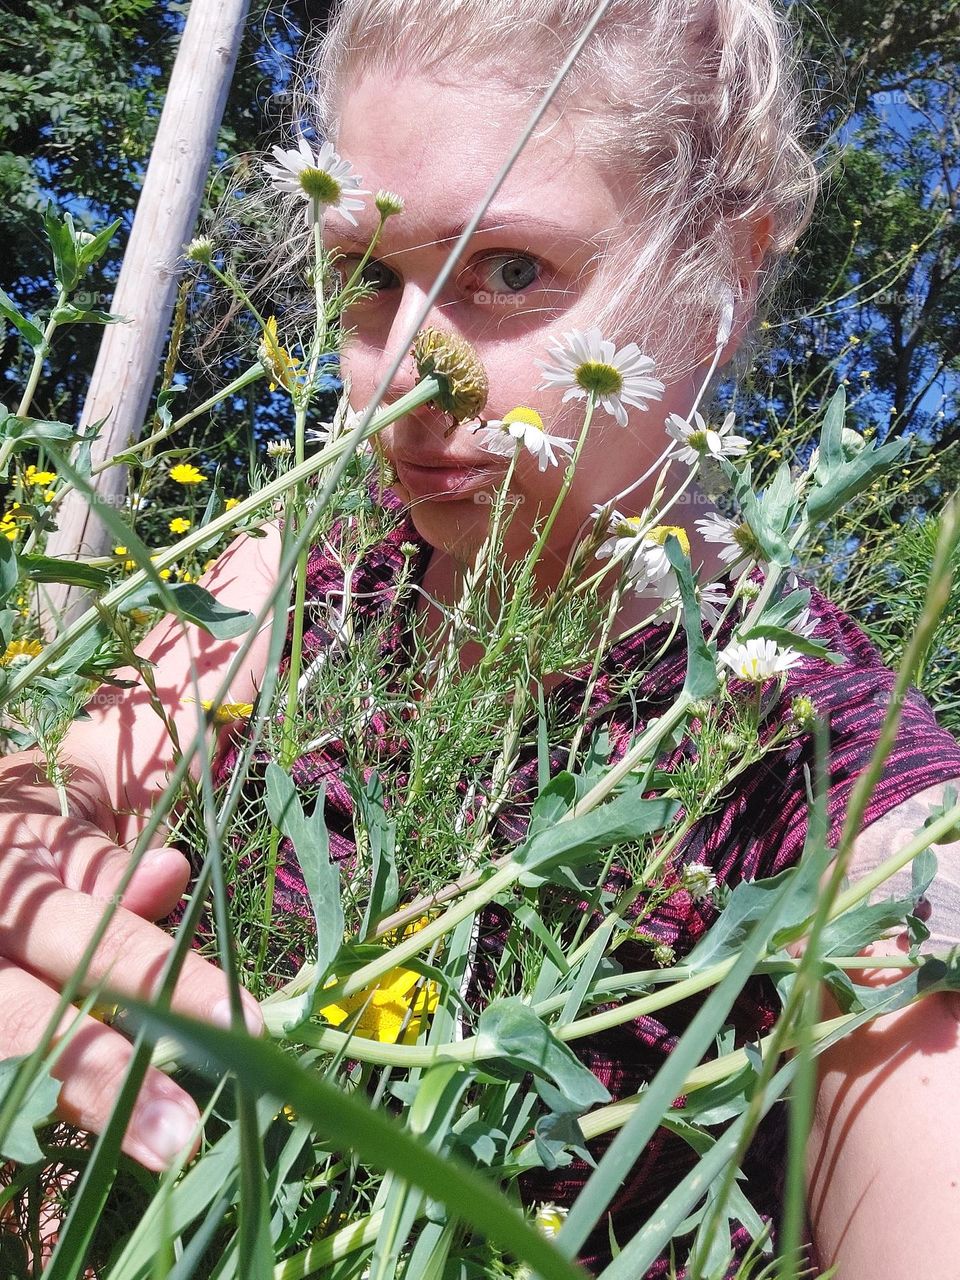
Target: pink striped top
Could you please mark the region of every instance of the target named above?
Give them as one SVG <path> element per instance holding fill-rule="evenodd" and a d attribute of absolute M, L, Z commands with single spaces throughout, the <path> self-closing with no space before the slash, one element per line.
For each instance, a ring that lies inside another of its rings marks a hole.
<path fill-rule="evenodd" d="M 741 773 L 716 810 L 700 820 L 681 848 L 678 860 L 706 863 L 721 884 L 772 876 L 795 861 L 802 850 L 807 827 L 804 766 L 813 767 L 813 738 L 802 734 Z M 810 613 L 820 619 L 816 639 L 846 659 L 840 667 L 806 657 L 789 672 L 782 698 L 768 724 L 772 733 L 794 695 L 805 694 L 830 724 L 828 807 L 830 844 L 838 840 L 851 790 L 870 758 L 895 679 L 861 629 L 814 588 Z M 685 679 L 685 644 L 682 631 L 652 671 L 633 686 L 629 699 L 618 696 L 623 675 L 644 667 L 668 635 L 668 623 L 657 623 L 609 648 L 590 702 L 591 731 L 606 730 L 613 760 L 620 759 L 639 729 L 670 705 Z M 868 825 L 922 789 L 960 776 L 960 745 L 937 724 L 926 700 L 914 688 L 906 699 L 899 733 L 865 815 Z M 395 604 L 397 578 L 403 568 L 415 580 L 423 574 L 431 553 L 392 494 L 385 503 L 398 514 L 396 527 L 355 569 L 352 582 L 357 627 L 390 610 L 382 654 L 384 666 L 403 661 L 408 620 Z M 697 1006 L 691 1001 L 577 1044 L 577 1052 L 616 1098 L 634 1094 L 657 1071 Z M 689 1147 L 669 1130 L 659 1130 L 611 1207 L 615 1235 L 621 1242 L 646 1219 L 697 1159 Z M 294 762 L 293 777 L 305 791 L 325 782 L 332 855 L 348 870 L 354 854 L 351 797 L 343 776 L 344 743 L 336 737 Z M 340 562 L 317 546 L 309 558 L 304 667 L 321 656 L 331 643 L 330 604 L 339 605 L 344 579 Z M 764 1217 L 776 1222 L 783 1151 L 783 1116 L 776 1108 L 762 1127 L 744 1163 L 745 1192 Z M 643 920 L 643 932 L 683 958 L 717 916 L 714 905 L 679 890 Z M 538 763 L 532 748 L 521 756 L 512 783 L 512 802 L 497 821 L 496 834 L 504 844 L 521 839 L 537 789 Z M 755 1038 L 774 1024 L 779 1003 L 767 979 L 755 979 L 745 988 L 734 1010 L 738 1045 Z M 525 1200 L 571 1203 L 589 1171 L 578 1161 L 563 1169 L 529 1174 L 521 1188 Z M 290 846 L 282 847 L 276 894 L 277 910 L 311 918 L 304 882 Z M 403 772 L 403 744 L 375 711 L 368 724 L 370 761 Z M 484 913 L 478 955 L 479 991 L 509 924 L 505 911 L 494 906 Z M 588 671 L 566 677 L 548 696 L 559 723 L 570 723 L 579 715 Z M 606 1221 L 586 1246 L 581 1258 L 590 1269 L 600 1269 L 610 1255 Z M 650 968 L 652 942 L 635 941 L 617 950 L 624 968 Z M 668 769 L 697 748 L 689 736 L 659 762 Z M 742 1259 L 751 1238 L 741 1227 L 732 1236 L 735 1258 Z M 237 755 L 233 745 L 220 756 L 217 775 L 225 779 Z M 550 756 L 553 772 L 566 766 L 566 747 L 560 746 Z M 662 1257 L 647 1275 L 666 1277 L 670 1263 Z M 729 621 L 719 637 L 721 645 L 730 635 Z"/>

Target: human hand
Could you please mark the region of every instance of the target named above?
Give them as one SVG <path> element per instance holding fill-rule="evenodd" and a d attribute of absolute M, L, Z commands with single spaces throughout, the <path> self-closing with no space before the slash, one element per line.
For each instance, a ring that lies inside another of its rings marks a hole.
<path fill-rule="evenodd" d="M 36 781 L 36 768 L 24 757 L 12 757 L 0 767 L 0 1059 L 27 1054 L 37 1046 L 57 1004 L 59 990 L 78 967 L 87 944 L 128 867 L 130 856 L 94 821 L 95 807 L 84 806 L 84 817 L 61 817 L 53 789 Z M 154 994 L 173 943 L 170 936 L 151 922 L 171 912 L 190 878 L 188 860 L 174 847 L 157 847 L 146 851 L 122 896 L 80 987 L 87 992 L 101 982 L 120 994 L 148 999 Z M 98 1133 L 106 1124 L 132 1054 L 132 1045 L 116 1030 L 86 1015 L 52 1070 L 62 1083 L 57 1110 L 64 1121 Z M 179 1153 L 197 1148 L 199 1112 L 190 1095 L 152 1066 L 147 1072 L 121 1146 L 126 1153 L 152 1171 L 160 1171 Z M 180 1013 L 225 1025 L 231 1021 L 225 974 L 193 953 L 187 954 L 170 1005 Z M 244 1015 L 250 1031 L 258 1032 L 264 1025 L 255 999 L 243 992 Z M 76 1020 L 68 1011 L 57 1030 L 60 1035 Z"/>

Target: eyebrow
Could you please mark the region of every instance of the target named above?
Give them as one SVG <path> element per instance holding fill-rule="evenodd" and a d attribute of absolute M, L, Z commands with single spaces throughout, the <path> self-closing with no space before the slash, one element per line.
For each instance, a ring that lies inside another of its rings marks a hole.
<path fill-rule="evenodd" d="M 474 235 L 518 226 L 545 231 L 564 238 L 574 238 L 571 229 L 562 223 L 534 214 L 511 212 L 494 213 L 487 211 L 474 230 Z M 432 245 L 458 240 L 468 226 L 468 220 L 461 220 L 441 230 L 441 234 L 427 243 Z M 337 239 L 366 247 L 372 237 L 366 236 L 347 224 L 333 232 Z M 584 237 L 576 236 L 582 242 L 586 242 Z"/>

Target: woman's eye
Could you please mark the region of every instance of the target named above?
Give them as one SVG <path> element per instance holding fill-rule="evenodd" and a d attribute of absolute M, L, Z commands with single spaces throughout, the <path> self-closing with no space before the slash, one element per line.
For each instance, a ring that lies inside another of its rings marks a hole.
<path fill-rule="evenodd" d="M 393 270 L 379 260 L 371 258 L 366 264 L 355 282 L 369 287 L 379 292 L 396 284 L 399 278 Z M 361 260 L 359 256 L 352 257 L 348 256 L 338 262 L 337 267 L 343 285 L 352 278 Z"/>
<path fill-rule="evenodd" d="M 476 269 L 486 291 L 497 293 L 516 294 L 528 289 L 537 282 L 540 275 L 540 266 L 539 261 L 526 255 L 511 253 L 488 254 L 477 264 Z"/>

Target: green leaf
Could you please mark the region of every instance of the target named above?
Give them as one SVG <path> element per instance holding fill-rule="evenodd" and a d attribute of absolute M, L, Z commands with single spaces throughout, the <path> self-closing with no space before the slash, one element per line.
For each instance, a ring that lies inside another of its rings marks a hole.
<path fill-rule="evenodd" d="M 222 489 L 220 483 L 220 470 L 218 466 L 212 478 L 210 491 L 204 511 L 199 522 L 199 527 L 203 528 L 222 513 L 224 504 Z M 219 533 L 197 545 L 196 551 L 198 555 L 204 555 L 221 541 L 223 534 Z"/>
<path fill-rule="evenodd" d="M 745 643 L 748 639 L 761 638 L 773 639 L 780 647 L 788 647 L 800 653 L 838 665 L 843 664 L 846 660 L 842 654 L 829 650 L 816 641 L 783 627 L 760 622 L 748 631 L 737 634 L 737 641 Z"/>
<path fill-rule="evenodd" d="M 784 885 L 798 874 L 796 868 L 792 866 L 774 877 L 762 880 L 740 882 L 732 891 L 721 914 L 685 960 L 685 966 L 693 972 L 700 972 L 739 953 L 745 940 L 758 921 L 768 918 L 775 903 L 780 899 Z M 809 888 L 796 899 L 795 913 L 790 921 L 784 920 L 783 925 L 805 919 L 815 903 L 813 891 Z"/>
<path fill-rule="evenodd" d="M 266 770 L 266 805 L 272 822 L 293 844 L 311 902 L 316 924 L 317 955 L 315 980 L 303 1003 L 306 1010 L 312 1006 L 313 995 L 322 984 L 343 943 L 344 925 L 339 869 L 330 857 L 328 835 L 324 815 L 324 790 L 318 795 L 312 814 L 307 818 L 291 778 L 277 763 L 271 761 Z"/>
<path fill-rule="evenodd" d="M 890 899 L 873 904 L 863 903 L 843 913 L 825 927 L 821 936 L 821 949 L 824 956 L 841 955 L 853 955 L 880 938 L 889 930 L 897 926 L 905 928 L 905 917 L 912 909 L 915 899 L 911 898 L 898 900 Z"/>
<path fill-rule="evenodd" d="M 10 414 L 4 420 L 0 432 L 5 440 L 16 441 L 15 452 L 27 446 L 76 441 L 81 438 L 73 427 L 66 423 L 23 418 Z"/>
<path fill-rule="evenodd" d="M 140 1001 L 127 1000 L 155 1034 L 170 1033 L 205 1070 L 234 1071 L 243 1078 L 245 1085 L 291 1106 L 339 1151 L 355 1154 L 360 1161 L 375 1168 L 391 1170 L 491 1240 L 545 1280 L 586 1280 L 586 1271 L 562 1257 L 551 1241 L 542 1236 L 506 1199 L 498 1187 L 463 1164 L 454 1154 L 436 1152 L 382 1109 L 374 1110 L 360 1095 L 339 1089 L 314 1070 L 305 1070 L 274 1044 L 239 1032 L 225 1030 L 152 1007 Z"/>
<path fill-rule="evenodd" d="M 75 234 L 72 217 L 67 213 L 62 221 L 56 216 L 51 205 L 47 205 L 44 215 L 44 227 L 52 250 L 56 280 L 65 292 L 69 292 L 76 286 L 80 275 Z"/>
<path fill-rule="evenodd" d="M 865 440 L 859 452 L 851 456 L 843 447 L 843 429 L 846 401 L 844 387 L 839 387 L 828 407 L 821 436 L 818 461 L 806 499 L 807 516 L 811 525 L 828 520 L 848 502 L 866 489 L 912 446 L 908 437 L 879 446 Z"/>
<path fill-rule="evenodd" d="M 210 591 L 194 583 L 167 584 L 164 592 L 156 584 L 148 583 L 125 599 L 119 607 L 126 612 L 136 608 L 157 608 L 169 610 L 185 620 L 193 623 L 218 639 L 229 639 L 248 631 L 256 618 L 249 611 L 234 609 L 219 603 Z M 173 607 L 171 611 L 167 592 L 172 599 Z"/>
<path fill-rule="evenodd" d="M 383 787 L 378 774 L 374 770 L 364 786 L 354 789 L 354 797 L 360 812 L 369 843 L 371 860 L 371 889 L 360 932 L 360 937 L 366 937 L 380 919 L 389 914 L 395 907 L 399 898 L 399 879 L 396 861 L 396 823 L 388 819 L 383 800 Z"/>
<path fill-rule="evenodd" d="M 0 1147 L 0 1157 L 22 1164 L 30 1164 L 43 1159 L 43 1153 L 35 1137 L 34 1129 L 50 1120 L 54 1112 L 61 1085 L 46 1070 L 38 1069 Z M 0 1061 L 0 1097 L 4 1094 L 25 1057 L 18 1057 Z"/>
<path fill-rule="evenodd" d="M 718 462 L 733 487 L 744 520 L 750 527 L 761 549 L 762 558 L 770 562 L 785 565 L 790 564 L 793 554 L 786 535 L 795 520 L 799 503 L 792 486 L 785 486 L 782 470 L 771 485 L 761 495 L 754 491 L 751 463 L 735 466 L 729 459 L 719 458 Z"/>
<path fill-rule="evenodd" d="M 122 218 L 117 218 L 101 231 L 95 234 L 93 238 L 80 246 L 78 256 L 78 265 L 82 268 L 86 268 L 96 263 L 102 256 L 122 223 Z"/>
<path fill-rule="evenodd" d="M 512 853 L 513 860 L 525 870 L 519 881 L 529 887 L 536 887 L 554 870 L 570 867 L 588 860 L 597 853 L 620 843 L 631 842 L 665 828 L 679 809 L 677 801 L 641 798 L 635 785 L 596 809 L 578 818 L 543 827 Z"/>
<path fill-rule="evenodd" d="M 43 332 L 22 314 L 6 293 L 0 288 L 0 314 L 13 325 L 25 340 L 35 349 L 41 348 L 44 341 Z"/>
<path fill-rule="evenodd" d="M 64 303 L 53 312 L 53 318 L 59 326 L 63 326 L 76 323 L 90 323 L 104 325 L 122 322 L 127 322 L 124 317 L 99 309 L 78 307 L 71 303 Z"/>
<path fill-rule="evenodd" d="M 110 574 L 96 567 L 72 561 L 37 555 L 20 556 L 20 565 L 23 576 L 37 582 L 58 582 L 76 585 L 97 591 L 104 590 L 110 585 L 111 579 Z"/>
<path fill-rule="evenodd" d="M 76 638 L 66 651 L 48 665 L 47 670 L 51 675 L 61 675 L 79 672 L 94 658 L 101 646 L 111 636 L 102 619 L 95 623 Z"/>
<path fill-rule="evenodd" d="M 13 543 L 6 537 L 0 537 L 0 599 L 5 601 L 18 584 L 19 578 L 18 558 L 15 551 Z"/>
<path fill-rule="evenodd" d="M 790 623 L 796 619 L 809 604 L 811 599 L 811 590 L 801 588 L 777 600 L 770 602 L 764 609 L 760 619 L 763 624 L 781 627 L 788 627 Z"/>
<path fill-rule="evenodd" d="M 609 1093 L 592 1072 L 584 1066 L 568 1046 L 557 1039 L 543 1020 L 520 997 L 509 997 L 490 1004 L 482 1011 L 477 1026 L 477 1054 L 488 1074 L 505 1074 L 507 1078 L 517 1079 L 530 1072 L 538 1083 L 545 1081 L 553 1086 L 570 1109 L 582 1112 L 593 1106 L 609 1100 Z"/>
<path fill-rule="evenodd" d="M 671 533 L 665 540 L 664 550 L 676 576 L 683 605 L 683 620 L 687 645 L 687 667 L 683 690 L 692 700 L 711 698 L 720 687 L 716 666 L 716 646 L 707 643 L 703 635 L 700 609 L 697 603 L 689 559 L 684 553 L 678 539 Z"/>

